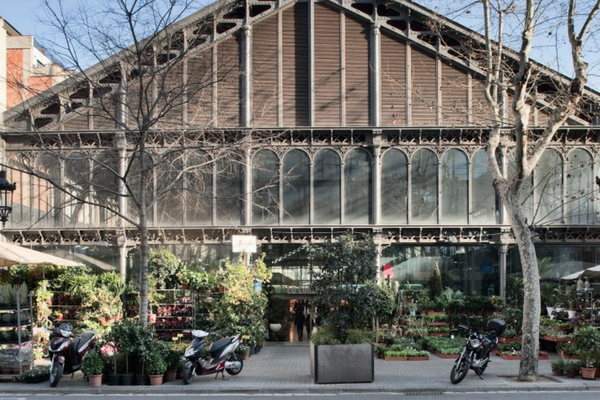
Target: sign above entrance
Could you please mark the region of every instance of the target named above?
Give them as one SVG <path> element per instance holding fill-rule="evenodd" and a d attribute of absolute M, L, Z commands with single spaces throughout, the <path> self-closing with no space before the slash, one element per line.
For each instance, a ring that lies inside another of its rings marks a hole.
<path fill-rule="evenodd" d="M 235 253 L 239 253 L 243 252 L 248 253 L 256 253 L 257 249 L 257 240 L 256 236 L 250 235 L 232 235 L 232 251 Z"/>

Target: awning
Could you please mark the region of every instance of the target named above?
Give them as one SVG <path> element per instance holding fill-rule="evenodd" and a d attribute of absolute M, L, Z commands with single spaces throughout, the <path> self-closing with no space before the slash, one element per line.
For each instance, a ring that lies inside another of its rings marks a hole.
<path fill-rule="evenodd" d="M 0 242 L 0 267 L 6 267 L 14 265 L 49 265 L 71 267 L 80 266 L 84 263 L 69 260 L 46 253 L 41 252 L 6 242 Z"/>

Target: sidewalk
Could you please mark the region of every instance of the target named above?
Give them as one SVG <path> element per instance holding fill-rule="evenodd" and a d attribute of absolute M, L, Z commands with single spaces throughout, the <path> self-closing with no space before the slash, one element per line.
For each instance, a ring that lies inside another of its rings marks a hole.
<path fill-rule="evenodd" d="M 395 361 L 375 360 L 375 382 L 365 384 L 339 384 L 319 385 L 312 383 L 310 375 L 308 345 L 304 343 L 267 343 L 260 353 L 245 361 L 243 371 L 237 376 L 224 375 L 228 380 L 215 379 L 215 375 L 196 377 L 190 385 L 184 385 L 181 379 L 159 386 L 111 386 L 103 385 L 98 388 L 90 388 L 80 371 L 73 378 L 65 376 L 56 388 L 50 388 L 47 381 L 35 384 L 8 382 L 0 382 L 0 393 L 25 395 L 42 394 L 172 394 L 180 393 L 191 394 L 204 394 L 208 393 L 229 394 L 255 393 L 276 394 L 305 393 L 374 392 L 429 394 L 435 394 L 456 392 L 517 391 L 578 391 L 587 390 L 600 391 L 600 380 L 583 380 L 579 377 L 573 379 L 551 376 L 550 360 L 542 360 L 539 365 L 540 379 L 537 383 L 519 383 L 513 378 L 518 374 L 519 361 L 508 361 L 494 355 L 482 381 L 478 378 L 474 372 L 470 371 L 464 381 L 457 385 L 452 385 L 449 380 L 453 359 L 442 359 L 432 355 L 429 361 Z"/>

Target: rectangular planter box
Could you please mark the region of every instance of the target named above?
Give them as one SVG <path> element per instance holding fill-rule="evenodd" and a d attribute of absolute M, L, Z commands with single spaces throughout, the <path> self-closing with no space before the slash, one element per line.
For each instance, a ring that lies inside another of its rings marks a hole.
<path fill-rule="evenodd" d="M 315 383 L 319 384 L 334 383 L 369 383 L 374 381 L 374 352 L 372 344 L 336 345 L 319 345 L 317 346 L 310 342 L 310 359 L 311 375 Z"/>

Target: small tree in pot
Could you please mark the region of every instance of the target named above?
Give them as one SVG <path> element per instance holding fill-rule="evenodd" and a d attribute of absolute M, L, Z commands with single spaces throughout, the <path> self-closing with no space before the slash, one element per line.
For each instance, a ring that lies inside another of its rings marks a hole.
<path fill-rule="evenodd" d="M 582 378 L 587 379 L 595 379 L 596 369 L 593 364 L 600 356 L 600 331 L 596 328 L 592 326 L 583 326 L 576 331 L 574 336 L 575 340 L 575 344 L 579 351 L 580 358 L 583 364 L 581 370 Z"/>

